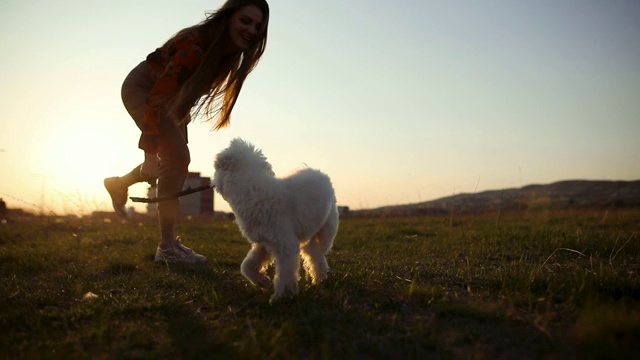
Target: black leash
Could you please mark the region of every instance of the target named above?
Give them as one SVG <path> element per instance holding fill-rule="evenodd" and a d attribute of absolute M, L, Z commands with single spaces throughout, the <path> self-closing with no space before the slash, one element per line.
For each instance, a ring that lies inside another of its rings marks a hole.
<path fill-rule="evenodd" d="M 166 200 L 173 199 L 183 196 L 213 188 L 213 185 L 206 185 L 193 188 L 189 187 L 186 189 L 181 191 L 174 195 L 153 198 L 135 197 L 129 197 L 133 202 L 150 203 L 154 203 Z"/>

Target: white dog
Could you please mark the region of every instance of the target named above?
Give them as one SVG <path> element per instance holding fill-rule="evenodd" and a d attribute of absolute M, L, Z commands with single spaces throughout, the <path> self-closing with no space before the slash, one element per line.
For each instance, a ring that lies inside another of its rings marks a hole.
<path fill-rule="evenodd" d="M 320 171 L 308 168 L 303 169 L 283 178 L 276 178 L 271 166 L 261 151 L 251 144 L 237 138 L 232 140 L 229 147 L 218 154 L 215 161 L 215 173 L 213 183 L 217 192 L 230 204 L 241 232 L 253 245 L 241 265 L 241 272 L 249 281 L 263 288 L 268 288 L 270 280 L 265 273 L 271 262 L 275 262 L 274 293 L 269 302 L 297 294 L 298 290 L 299 258 L 302 254 L 304 269 L 314 285 L 326 279 L 329 267 L 325 256 L 331 248 L 338 229 L 339 222 L 335 194 L 329 177 Z"/>

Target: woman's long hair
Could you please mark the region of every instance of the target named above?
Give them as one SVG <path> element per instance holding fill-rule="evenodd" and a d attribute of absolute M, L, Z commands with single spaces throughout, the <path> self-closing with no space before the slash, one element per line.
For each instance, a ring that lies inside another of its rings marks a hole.
<path fill-rule="evenodd" d="M 198 32 L 208 46 L 201 64 L 177 92 L 168 99 L 168 110 L 173 119 L 185 119 L 190 112 L 195 116 L 203 115 L 208 120 L 218 117 L 214 126 L 215 130 L 228 126 L 231 114 L 247 75 L 254 69 L 264 52 L 266 46 L 269 15 L 269 8 L 266 0 L 227 0 L 216 12 L 209 14 L 204 21 L 194 26 L 182 30 L 166 43 L 170 43 L 174 38 L 194 31 Z M 223 55 L 231 40 L 229 34 L 229 26 L 231 15 L 241 8 L 248 5 L 255 5 L 262 11 L 263 17 L 262 31 L 250 47 L 242 51 L 227 56 Z"/>

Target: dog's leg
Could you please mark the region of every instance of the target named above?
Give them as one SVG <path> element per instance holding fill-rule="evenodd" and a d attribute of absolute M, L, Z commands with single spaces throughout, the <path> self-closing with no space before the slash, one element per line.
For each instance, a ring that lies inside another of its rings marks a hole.
<path fill-rule="evenodd" d="M 329 268 L 325 255 L 319 250 L 318 236 L 314 236 L 309 242 L 304 245 L 301 252 L 303 262 L 303 266 L 306 274 L 311 280 L 312 284 L 316 284 L 322 281 L 326 278 Z"/>
<path fill-rule="evenodd" d="M 300 245 L 298 240 L 293 236 L 281 239 L 277 247 L 269 248 L 275 259 L 274 293 L 269 302 L 273 303 L 284 298 L 298 294 L 298 283 L 299 263 Z"/>
<path fill-rule="evenodd" d="M 259 244 L 253 243 L 251 249 L 246 256 L 241 265 L 241 273 L 250 281 L 254 284 L 264 289 L 268 288 L 270 284 L 270 279 L 264 273 L 264 267 L 271 261 L 271 257 L 266 248 Z"/>
<path fill-rule="evenodd" d="M 311 278 L 313 285 L 325 280 L 329 271 L 329 267 L 326 259 L 326 255 L 330 250 L 333 244 L 333 241 L 337 233 L 339 220 L 338 219 L 337 209 L 333 208 L 329 216 L 317 234 L 312 237 L 310 241 L 303 246 L 302 251 L 302 255 L 305 271 Z"/>

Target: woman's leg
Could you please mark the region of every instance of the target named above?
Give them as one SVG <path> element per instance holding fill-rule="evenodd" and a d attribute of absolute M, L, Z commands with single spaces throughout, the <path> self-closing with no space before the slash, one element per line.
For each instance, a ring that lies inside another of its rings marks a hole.
<path fill-rule="evenodd" d="M 188 172 L 188 166 L 190 162 L 190 153 L 182 131 L 177 125 L 170 121 L 165 121 L 160 125 L 158 141 L 159 174 L 157 188 L 157 197 L 163 197 L 176 195 L 182 188 Z M 175 224 L 178 214 L 179 209 L 178 207 L 179 199 L 176 197 L 158 203 L 158 213 L 160 225 L 161 239 L 161 247 L 166 248 L 174 246 L 176 237 L 174 232 Z"/>
<path fill-rule="evenodd" d="M 140 129 L 144 124 L 144 114 L 146 107 L 146 102 L 149 91 L 153 85 L 153 79 L 147 63 L 143 61 L 130 72 L 124 81 L 121 90 L 121 95 L 125 108 Z M 155 186 L 156 179 L 152 178 L 143 177 L 140 172 L 141 163 L 123 176 L 108 177 L 104 181 L 104 185 L 110 195 L 114 209 L 118 215 L 126 217 L 125 205 L 128 199 L 128 188 L 133 184 L 146 181 L 152 186 Z"/>
<path fill-rule="evenodd" d="M 157 190 L 157 197 L 174 197 L 158 202 L 158 216 L 161 239 L 156 254 L 155 261 L 182 262 L 193 263 L 207 261 L 205 257 L 182 245 L 180 240 L 175 233 L 175 226 L 179 213 L 179 199 L 175 197 L 182 188 L 188 172 L 188 166 L 190 162 L 190 155 L 185 136 L 184 129 L 171 121 L 164 121 L 159 127 L 158 147 L 159 171 Z"/>

